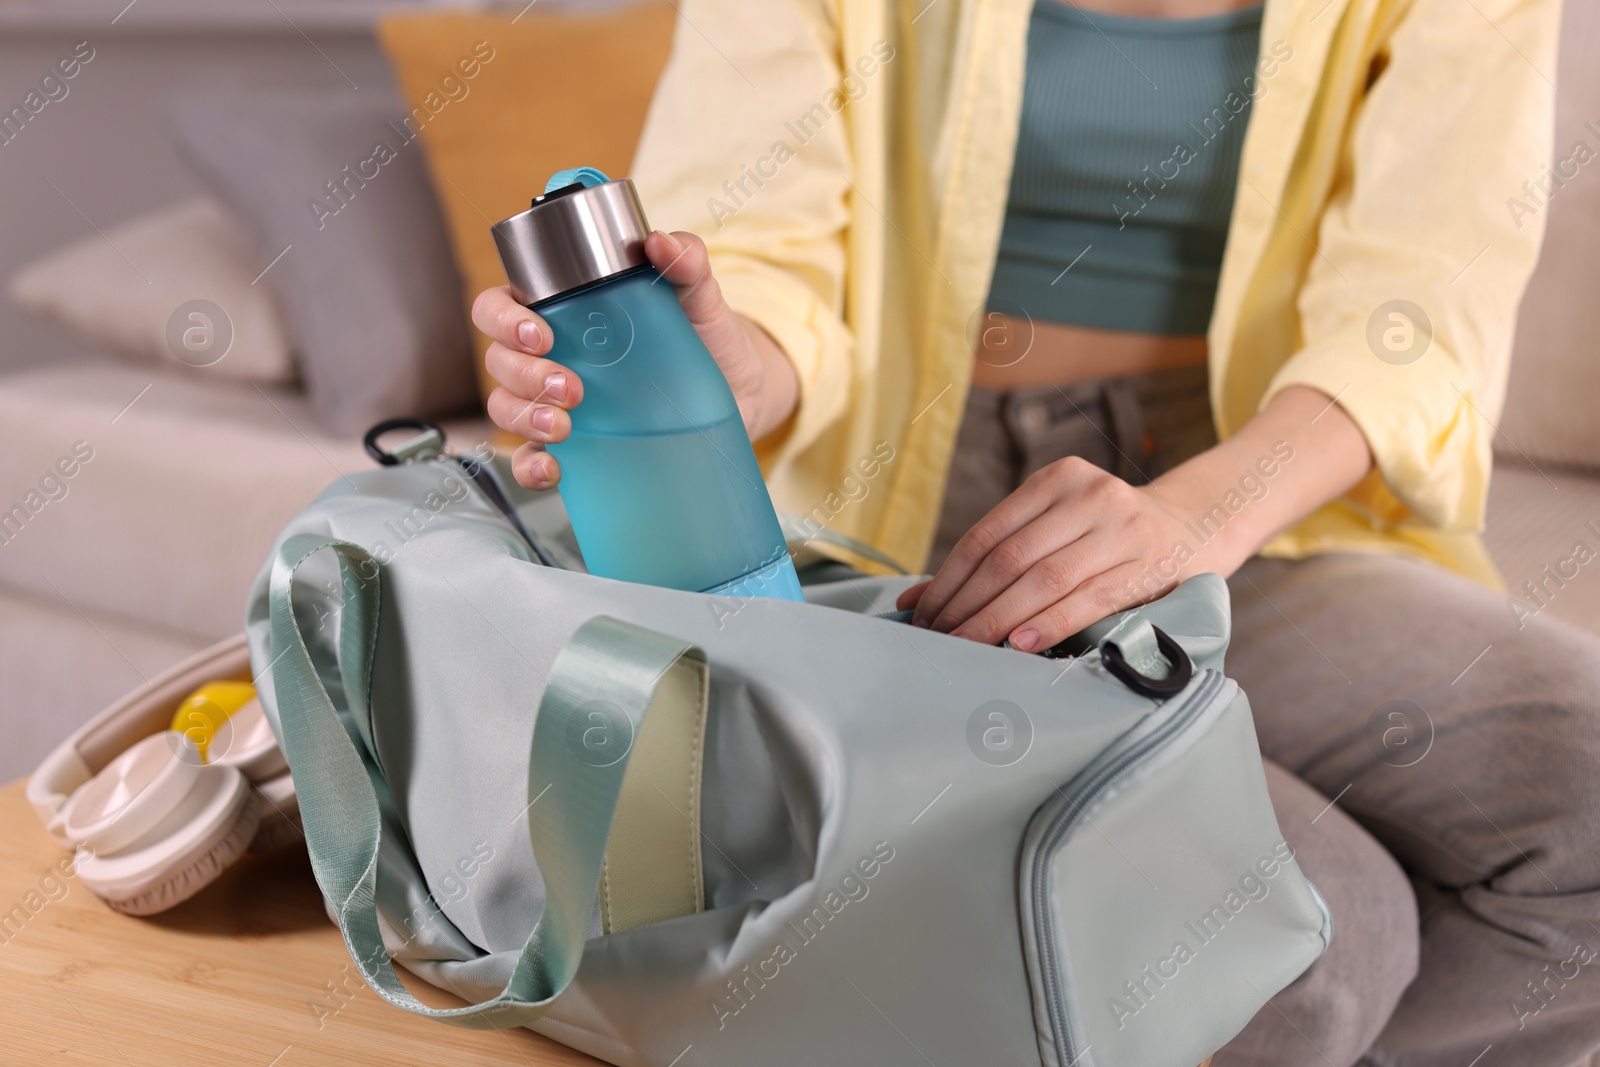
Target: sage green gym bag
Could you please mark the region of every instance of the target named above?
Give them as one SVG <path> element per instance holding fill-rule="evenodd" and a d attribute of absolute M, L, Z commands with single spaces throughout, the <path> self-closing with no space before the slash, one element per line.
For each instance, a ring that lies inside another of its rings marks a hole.
<path fill-rule="evenodd" d="M 281 534 L 253 589 L 246 623 L 256 677 L 292 769 L 315 876 L 363 977 L 391 1005 L 462 1027 L 529 1027 L 616 1065 L 1193 1067 L 1227 1041 L 1324 951 L 1332 931 L 1327 907 L 1295 863 L 1270 806 L 1247 699 L 1220 671 L 1229 633 L 1228 589 L 1215 574 L 1193 578 L 1161 600 L 1095 625 L 1046 659 L 911 627 L 890 609 L 911 578 L 875 578 L 826 560 L 800 568 L 809 603 L 722 598 L 612 581 L 584 574 L 556 495 L 520 491 L 501 462 L 452 457 L 431 428 L 367 471 L 337 480 Z M 462 1008 L 424 1006 L 399 981 L 392 963 L 461 998 Z"/>

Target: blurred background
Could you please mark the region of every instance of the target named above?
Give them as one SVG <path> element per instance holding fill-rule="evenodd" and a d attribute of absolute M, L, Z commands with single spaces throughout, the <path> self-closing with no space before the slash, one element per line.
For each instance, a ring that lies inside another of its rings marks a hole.
<path fill-rule="evenodd" d="M 49 746 L 108 702 L 192 652 L 239 631 L 247 590 L 278 529 L 339 473 L 368 467 L 358 436 L 373 420 L 402 413 L 443 419 L 461 451 L 492 437 L 482 413 L 481 343 L 465 320 L 472 293 L 503 280 L 487 233 L 490 223 L 521 209 L 553 170 L 583 163 L 624 175 L 678 19 L 671 3 L 573 0 L 495 5 L 377 3 L 349 0 L 0 0 L 0 514 L 0 782 L 24 774 Z M 1507 615 L 1547 612 L 1600 630 L 1600 469 L 1600 65 L 1600 5 L 1568 0 L 1561 58 L 1556 156 L 1504 209 L 1550 222 L 1544 256 L 1524 306 L 1489 518 L 1489 542 L 1507 583 Z"/>

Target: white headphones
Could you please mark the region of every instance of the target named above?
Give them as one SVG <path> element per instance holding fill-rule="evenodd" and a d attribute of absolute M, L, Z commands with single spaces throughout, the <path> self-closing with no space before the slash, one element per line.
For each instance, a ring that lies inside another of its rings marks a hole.
<path fill-rule="evenodd" d="M 247 850 L 264 851 L 301 841 L 299 813 L 289 769 L 252 689 L 248 650 L 242 634 L 187 659 L 108 708 L 70 736 L 40 764 L 28 782 L 27 797 L 58 844 L 77 852 L 76 871 L 86 887 L 118 911 L 136 915 L 157 914 L 187 899 L 214 880 Z M 205 699 L 196 705 L 208 711 L 188 711 L 185 699 L 204 685 L 231 682 L 212 691 L 231 693 L 233 706 L 218 709 Z"/>

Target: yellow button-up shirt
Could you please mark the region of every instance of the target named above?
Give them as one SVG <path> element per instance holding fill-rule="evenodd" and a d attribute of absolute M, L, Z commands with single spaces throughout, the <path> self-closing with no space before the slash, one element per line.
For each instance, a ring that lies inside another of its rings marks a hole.
<path fill-rule="evenodd" d="M 635 160 L 635 176 L 655 226 L 702 234 L 729 305 L 767 329 L 796 365 L 802 399 L 793 420 L 757 448 L 778 505 L 864 542 L 915 570 L 928 552 L 973 365 L 974 344 L 997 252 L 1021 110 L 1029 0 L 683 0 L 674 46 Z M 1208 339 L 1211 401 L 1219 433 L 1226 438 L 1283 387 L 1301 383 L 1333 397 L 1365 433 L 1376 467 L 1358 487 L 1268 543 L 1265 553 L 1293 557 L 1333 550 L 1400 551 L 1431 559 L 1492 584 L 1499 581 L 1479 539 L 1517 307 L 1540 250 L 1543 214 L 1529 219 L 1509 204 L 1551 157 L 1559 0 L 1267 0 L 1238 190 Z M 1235 114 L 1244 101 L 1230 98 L 1216 106 Z"/>

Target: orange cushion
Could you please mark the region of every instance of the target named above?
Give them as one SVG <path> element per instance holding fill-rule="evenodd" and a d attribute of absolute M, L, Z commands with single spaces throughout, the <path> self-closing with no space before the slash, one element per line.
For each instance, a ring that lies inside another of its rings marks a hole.
<path fill-rule="evenodd" d="M 506 281 L 490 232 L 491 224 L 527 208 L 552 172 L 575 166 L 594 166 L 613 176 L 626 176 L 653 92 L 670 49 L 676 11 L 670 3 L 649 3 L 600 16 L 460 12 L 394 15 L 381 20 L 377 34 L 411 110 L 407 126 L 418 131 L 464 283 L 466 307 L 481 290 Z M 489 339 L 473 330 L 482 396 L 496 385 L 482 366 Z"/>

